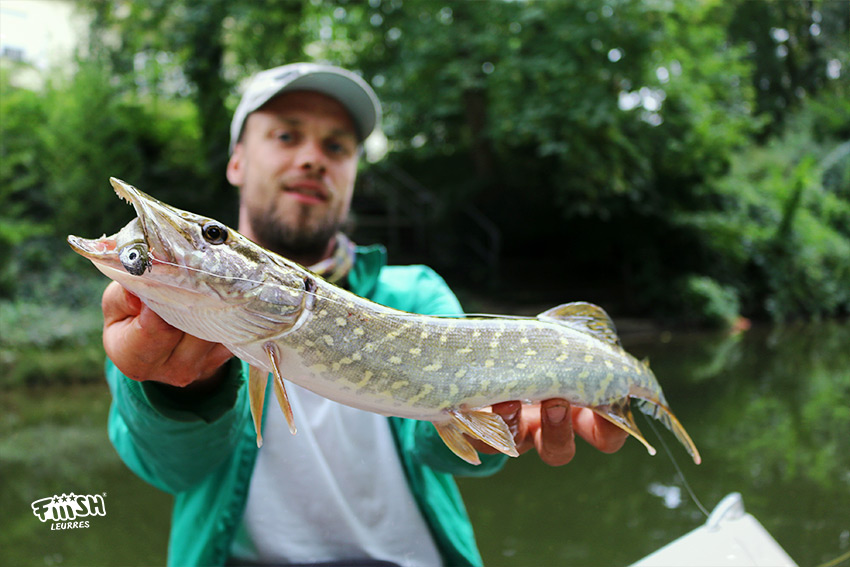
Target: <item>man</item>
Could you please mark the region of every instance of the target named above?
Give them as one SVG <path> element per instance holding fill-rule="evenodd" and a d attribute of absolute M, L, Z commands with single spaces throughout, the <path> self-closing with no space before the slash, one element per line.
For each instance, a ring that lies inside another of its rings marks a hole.
<path fill-rule="evenodd" d="M 461 461 L 444 446 L 430 423 L 385 417 L 336 404 L 292 384 L 287 385 L 299 432 L 293 437 L 276 407 L 265 413 L 263 427 L 264 446 L 258 450 L 248 408 L 246 386 L 247 367 L 221 345 L 206 342 L 171 327 L 114 281 L 103 293 L 104 344 L 107 355 L 107 376 L 113 396 L 109 427 L 110 438 L 125 462 L 143 479 L 175 496 L 169 555 L 171 565 L 287 563 L 365 565 L 475 565 L 481 563 L 469 522 L 451 475 L 488 475 L 498 470 L 506 459 L 478 441 L 475 448 L 485 454 L 478 468 Z M 362 296 L 398 309 L 427 314 L 458 314 L 461 307 L 443 280 L 426 266 L 386 266 L 382 247 L 355 247 L 339 230 L 348 215 L 362 143 L 380 121 L 380 106 L 372 89 L 357 75 L 336 67 L 299 63 L 262 71 L 249 85 L 233 117 L 227 179 L 240 190 L 239 231 L 261 245 L 308 266 Z M 557 465 L 568 463 L 575 451 L 574 430 L 604 452 L 618 450 L 626 435 L 589 411 L 571 408 L 565 400 L 547 400 L 536 407 L 509 401 L 494 407 L 514 432 L 520 452 L 535 448 L 546 463 Z"/>

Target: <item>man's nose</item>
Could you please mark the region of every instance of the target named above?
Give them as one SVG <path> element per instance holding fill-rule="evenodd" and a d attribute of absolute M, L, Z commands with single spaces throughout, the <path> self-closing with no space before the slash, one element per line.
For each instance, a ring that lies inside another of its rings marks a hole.
<path fill-rule="evenodd" d="M 298 149 L 297 160 L 297 164 L 300 169 L 307 171 L 314 171 L 324 173 L 327 165 L 326 159 L 321 140 L 305 140 Z"/>

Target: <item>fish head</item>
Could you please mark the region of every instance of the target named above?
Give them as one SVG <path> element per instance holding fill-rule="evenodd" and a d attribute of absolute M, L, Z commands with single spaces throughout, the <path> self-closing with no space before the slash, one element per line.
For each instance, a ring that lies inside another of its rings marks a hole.
<path fill-rule="evenodd" d="M 144 300 L 149 299 L 159 303 L 180 302 L 193 305 L 229 304 L 253 311 L 273 312 L 279 317 L 296 314 L 302 305 L 302 295 L 312 282 L 308 280 L 311 274 L 301 266 L 264 249 L 236 231 L 213 219 L 178 209 L 162 202 L 118 179 L 110 178 L 111 183 L 117 195 L 132 204 L 138 215 L 117 233 L 95 239 L 68 236 L 68 241 L 73 250 L 88 259 L 102 272 Z"/>

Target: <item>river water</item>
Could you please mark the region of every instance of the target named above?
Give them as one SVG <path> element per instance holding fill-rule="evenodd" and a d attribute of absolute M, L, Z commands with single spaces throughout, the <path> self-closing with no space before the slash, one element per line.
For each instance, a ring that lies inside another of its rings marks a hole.
<path fill-rule="evenodd" d="M 684 481 L 644 418 L 638 415 L 638 424 L 660 453 L 652 458 L 638 442 L 630 439 L 619 453 L 604 456 L 580 441 L 575 461 L 562 468 L 547 468 L 534 454 L 510 461 L 503 472 L 488 479 L 465 479 L 460 482 L 487 566 L 573 565 L 598 566 L 628 565 L 703 523 L 705 518 L 688 494 L 685 481 L 708 510 L 730 492 L 741 492 L 745 505 L 799 565 L 821 565 L 850 549 L 850 323 L 822 323 L 778 328 L 756 328 L 739 335 L 665 332 L 623 336 L 628 349 L 640 357 L 648 356 L 671 405 L 701 451 L 704 463 L 696 467 L 667 430 L 658 430 L 683 473 Z M 120 463 L 106 440 L 105 424 L 109 400 L 105 384 L 3 391 L 0 408 L 0 563 L 13 565 L 164 565 L 171 498 L 142 483 Z M 31 506 L 37 499 L 70 493 L 102 497 L 105 515 L 86 516 L 87 526 L 56 530 L 36 517 Z"/>

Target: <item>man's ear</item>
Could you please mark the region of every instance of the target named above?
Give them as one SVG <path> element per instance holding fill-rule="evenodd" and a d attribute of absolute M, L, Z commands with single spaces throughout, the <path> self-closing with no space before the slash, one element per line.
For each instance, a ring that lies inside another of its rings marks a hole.
<path fill-rule="evenodd" d="M 241 187 L 244 181 L 243 166 L 243 143 L 237 143 L 231 155 L 226 168 L 226 177 L 230 184 L 237 187 Z"/>

